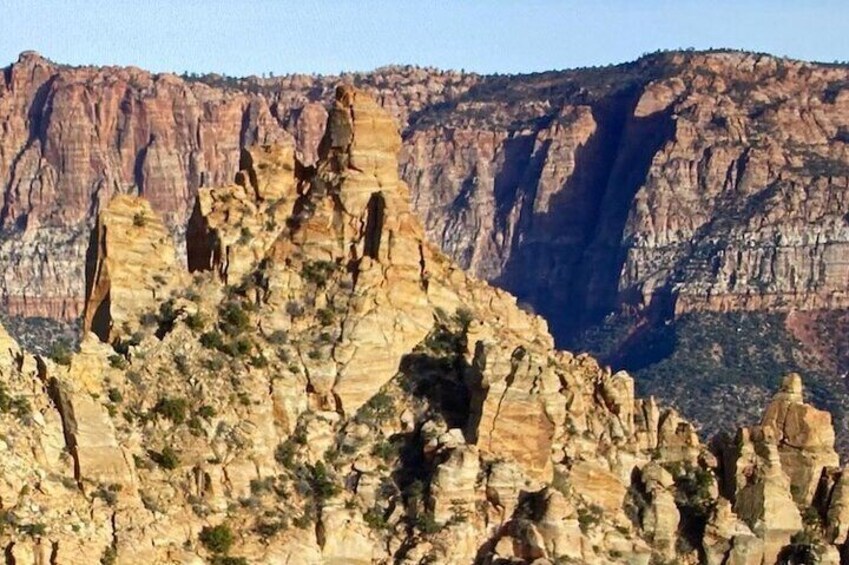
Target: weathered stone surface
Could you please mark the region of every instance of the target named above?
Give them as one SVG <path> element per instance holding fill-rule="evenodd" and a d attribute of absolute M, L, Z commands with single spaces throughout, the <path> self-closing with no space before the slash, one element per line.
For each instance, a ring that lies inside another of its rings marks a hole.
<path fill-rule="evenodd" d="M 539 76 L 492 77 L 396 66 L 343 78 L 292 76 L 269 79 L 184 78 L 123 68 L 67 68 L 29 52 L 9 66 L 0 83 L 0 186 L 3 192 L 1 254 L 7 267 L 0 279 L 0 295 L 9 313 L 74 319 L 85 307 L 84 251 L 95 215 L 118 193 L 144 194 L 175 235 L 181 250 L 184 222 L 203 188 L 228 184 L 240 166 L 241 148 L 265 145 L 292 146 L 304 165 L 314 165 L 328 114 L 324 107 L 339 81 L 358 84 L 397 120 L 402 136 L 399 170 L 410 189 L 412 210 L 423 222 L 424 234 L 464 267 L 515 294 L 546 317 L 561 345 L 580 328 L 619 310 L 635 315 L 637 328 L 684 312 L 758 310 L 801 312 L 847 306 L 846 211 L 848 117 L 845 68 L 732 52 L 658 54 L 605 70 L 552 72 Z M 689 419 L 699 416 L 680 389 L 660 390 Z M 723 416 L 712 413 L 705 424 L 718 429 Z M 233 260 L 247 269 L 247 256 L 233 251 Z M 846 424 L 839 422 L 838 436 L 846 436 Z M 238 241 L 241 228 L 228 234 Z"/>
<path fill-rule="evenodd" d="M 612 86 L 598 88 L 597 71 L 550 73 L 545 76 L 489 77 L 424 69 L 389 67 L 355 77 L 399 123 L 405 134 L 400 168 L 429 237 L 467 268 L 510 289 L 551 319 L 556 335 L 568 330 L 569 320 L 626 305 L 638 309 L 652 307 L 654 294 L 674 293 L 677 311 L 832 307 L 846 304 L 845 247 L 846 129 L 849 125 L 846 69 L 743 53 L 663 53 L 601 72 Z M 16 313 L 74 316 L 83 304 L 81 280 L 86 221 L 115 194 L 136 186 L 173 227 L 181 227 L 199 188 L 227 184 L 240 159 L 240 147 L 278 142 L 292 133 L 303 164 L 315 164 L 326 115 L 321 103 L 330 99 L 339 77 L 289 77 L 228 81 L 214 75 L 193 81 L 126 68 L 66 68 L 27 52 L 6 71 L 0 92 L 0 116 L 6 132 L 0 150 L 0 180 L 4 193 L 4 252 L 19 259 L 2 280 L 7 308 Z M 43 245 L 62 250 L 63 259 L 44 255 Z"/>
<path fill-rule="evenodd" d="M 172 279 L 178 276 L 175 248 L 172 239 L 146 199 L 125 195 L 114 197 L 104 212 L 100 214 L 93 230 L 86 268 L 86 304 L 83 319 L 83 333 L 94 332 L 104 343 L 131 336 L 141 323 L 140 318 L 143 314 L 156 312 L 159 304 L 176 281 Z"/>
<path fill-rule="evenodd" d="M 763 541 L 754 535 L 746 524 L 735 515 L 728 500 L 719 498 L 706 527 L 703 543 L 707 565 L 720 565 L 726 563 L 733 563 L 739 565 L 757 565 L 763 563 Z"/>
<path fill-rule="evenodd" d="M 559 492 L 551 488 L 544 490 L 543 499 L 544 509 L 541 517 L 537 525 L 538 532 L 543 541 L 546 552 L 549 556 L 556 558 L 567 558 L 578 559 L 582 558 L 581 543 L 581 532 L 577 513 L 573 505 Z"/>
<path fill-rule="evenodd" d="M 119 484 L 125 487 L 133 487 L 135 481 L 128 455 L 117 442 L 114 426 L 105 409 L 97 403 L 85 392 L 72 392 L 57 385 L 59 389 L 57 393 L 66 440 L 75 463 L 75 473 L 77 481 L 86 481 L 92 484 Z"/>
<path fill-rule="evenodd" d="M 781 390 L 766 409 L 761 426 L 771 428 L 776 435 L 783 470 L 790 477 L 792 491 L 795 499 L 802 504 L 808 505 L 812 503 L 824 468 L 839 466 L 839 458 L 834 449 L 835 436 L 830 413 L 815 408 L 803 402 L 801 377 L 795 373 L 784 377 Z"/>
<path fill-rule="evenodd" d="M 717 441 L 708 452 L 689 422 L 652 400 L 635 399 L 632 377 L 602 366 L 590 356 L 555 351 L 544 320 L 517 307 L 516 299 L 466 274 L 428 242 L 409 207 L 407 190 L 392 163 L 401 142 L 387 114 L 360 89 L 339 88 L 314 168 L 301 167 L 289 142 L 254 146 L 244 157 L 236 185 L 202 192 L 197 214 L 207 241 L 230 240 L 229 254 L 207 254 L 212 247 L 189 247 L 200 266 L 191 278 L 167 260 L 162 294 L 144 293 L 162 239 L 141 233 L 135 240 L 94 238 L 92 252 L 110 267 L 93 287 L 130 301 L 109 306 L 123 333 L 133 330 L 132 343 L 105 343 L 89 337 L 67 367 L 27 355 L 0 331 L 0 497 L 16 527 L 0 530 L 0 545 L 17 560 L 51 559 L 60 562 L 111 560 L 153 563 L 200 563 L 224 554 L 251 562 L 345 563 L 487 562 L 500 558 L 540 564 L 568 560 L 590 563 L 698 562 L 699 554 L 677 541 L 700 527 L 699 512 L 710 517 L 700 544 L 711 563 L 772 563 L 807 540 L 820 543 L 825 562 L 834 562 L 844 531 L 843 473 L 831 467 L 831 421 L 803 403 L 801 379 L 789 377 L 764 416 L 763 425 L 740 429 L 737 442 Z M 822 513 L 824 540 L 812 525 L 808 499 L 796 492 L 819 474 L 824 478 L 810 502 Z M 131 322 L 166 299 L 169 303 L 155 326 Z M 648 117 L 663 111 L 664 93 L 643 104 Z M 133 200 L 117 205 L 125 224 Z M 257 230 L 248 237 L 231 238 L 248 224 Z M 111 206 L 97 225 L 110 225 Z"/>
<path fill-rule="evenodd" d="M 802 529 L 802 520 L 800 512 L 793 500 L 790 477 L 783 471 L 778 447 L 771 433 L 771 428 L 756 428 L 751 430 L 743 428 L 738 435 L 739 457 L 736 464 L 737 473 L 734 511 L 764 543 L 764 562 L 771 563 L 775 562 L 783 547 L 789 544 L 792 535 Z"/>
<path fill-rule="evenodd" d="M 475 511 L 475 502 L 480 498 L 476 490 L 476 485 L 480 468 L 480 459 L 476 449 L 466 446 L 461 446 L 451 450 L 446 461 L 438 465 L 431 483 L 431 500 L 434 518 L 438 523 L 445 523 L 457 516 L 469 514 Z"/>
<path fill-rule="evenodd" d="M 294 145 L 288 144 L 253 146 L 243 150 L 239 164 L 240 168 L 233 185 L 200 189 L 188 225 L 186 236 L 188 266 L 190 271 L 214 270 L 225 283 L 240 284 L 242 280 L 266 254 L 276 238 L 284 228 L 289 209 L 297 196 Z"/>
<path fill-rule="evenodd" d="M 830 500 L 827 512 L 827 523 L 830 525 L 827 533 L 829 541 L 837 545 L 844 545 L 849 537 L 849 471 L 843 469 L 839 474 L 830 496 Z"/>
<path fill-rule="evenodd" d="M 612 473 L 597 462 L 593 461 L 580 461 L 573 465 L 570 475 L 570 479 L 576 491 L 594 504 L 601 506 L 605 511 L 613 513 L 621 510 L 626 492 L 626 486 Z"/>
<path fill-rule="evenodd" d="M 330 564 L 350 564 L 367 565 L 373 563 L 382 553 L 372 539 L 360 513 L 348 511 L 340 508 L 331 508 L 321 514 L 321 528 L 323 533 L 322 556 L 322 562 Z"/>
<path fill-rule="evenodd" d="M 670 488 L 674 484 L 673 477 L 664 469 L 655 463 L 650 463 L 641 470 L 641 477 L 645 490 L 649 497 L 649 506 L 643 510 L 641 517 L 643 530 L 649 535 L 660 552 L 667 557 L 674 556 L 680 518 L 680 514 L 676 505 L 674 495 Z"/>

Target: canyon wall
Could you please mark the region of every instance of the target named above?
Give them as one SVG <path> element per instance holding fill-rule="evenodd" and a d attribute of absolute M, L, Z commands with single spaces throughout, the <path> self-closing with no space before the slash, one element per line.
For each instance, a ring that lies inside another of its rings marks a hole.
<path fill-rule="evenodd" d="M 509 290 L 548 319 L 559 340 L 616 309 L 662 316 L 704 310 L 827 308 L 846 306 L 849 283 L 847 208 L 849 177 L 849 72 L 845 66 L 819 65 L 737 52 L 659 53 L 620 66 L 513 76 L 486 76 L 393 66 L 340 77 L 289 76 L 273 79 L 155 75 L 133 68 L 68 68 L 26 52 L 6 70 L 0 88 L 0 185 L 3 191 L 1 256 L 8 262 L 0 287 L 8 313 L 70 318 L 79 314 L 82 305 L 84 249 L 95 213 L 116 193 L 142 194 L 165 219 L 181 246 L 183 226 L 200 187 L 226 184 L 238 166 L 240 146 L 294 139 L 301 162 L 313 164 L 335 84 L 348 81 L 367 91 L 402 124 L 403 145 L 398 167 L 428 235 L 465 268 Z"/>
<path fill-rule="evenodd" d="M 0 486 L 2 563 L 302 564 L 443 563 L 719 564 L 844 563 L 849 553 L 849 469 L 840 467 L 831 414 L 809 404 L 800 374 L 784 375 L 756 425 L 739 426 L 702 444 L 692 423 L 651 397 L 639 398 L 631 375 L 602 366 L 590 355 L 555 350 L 545 320 L 518 307 L 515 297 L 465 272 L 428 240 L 410 205 L 410 191 L 397 172 L 401 139 L 393 118 L 364 91 L 347 85 L 338 87 L 314 168 L 297 165 L 293 140 L 245 147 L 232 185 L 201 188 L 187 233 L 188 270 L 176 264 L 176 249 L 159 216 L 143 196 L 117 195 L 98 213 L 86 260 L 85 334 L 78 351 L 45 356 L 29 353 L 0 326 Z"/>

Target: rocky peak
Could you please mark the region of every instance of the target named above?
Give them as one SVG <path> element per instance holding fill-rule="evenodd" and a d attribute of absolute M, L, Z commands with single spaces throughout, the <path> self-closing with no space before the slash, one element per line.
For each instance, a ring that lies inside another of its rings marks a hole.
<path fill-rule="evenodd" d="M 83 320 L 83 335 L 91 332 L 104 342 L 111 343 L 122 338 L 128 338 L 144 323 L 140 318 L 146 311 L 159 306 L 180 277 L 173 240 L 161 220 L 144 198 L 120 194 L 112 199 L 107 208 L 100 213 L 91 234 L 86 269 L 86 299 Z"/>
<path fill-rule="evenodd" d="M 190 272 L 214 270 L 223 282 L 239 282 L 248 274 L 252 267 L 262 259 L 278 235 L 285 227 L 290 207 L 297 197 L 298 180 L 294 146 L 289 142 L 273 145 L 255 145 L 242 150 L 239 165 L 240 169 L 231 185 L 200 189 L 187 227 L 187 263 Z"/>
<path fill-rule="evenodd" d="M 760 426 L 768 430 L 772 440 L 777 444 L 782 467 L 789 477 L 794 498 L 804 504 L 811 504 L 818 487 L 824 468 L 839 466 L 839 458 L 834 448 L 835 436 L 831 414 L 805 403 L 802 396 L 803 386 L 801 377 L 797 374 L 790 374 L 784 378 L 780 389 L 766 409 Z"/>

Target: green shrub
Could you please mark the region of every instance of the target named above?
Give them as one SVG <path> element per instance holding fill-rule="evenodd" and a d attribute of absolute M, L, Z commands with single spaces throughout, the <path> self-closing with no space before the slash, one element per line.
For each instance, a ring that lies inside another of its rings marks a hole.
<path fill-rule="evenodd" d="M 159 400 L 153 409 L 154 413 L 171 421 L 175 424 L 181 424 L 185 421 L 188 409 L 188 403 L 185 398 L 169 397 L 164 397 Z"/>
<path fill-rule="evenodd" d="M 134 332 L 129 338 L 117 340 L 113 345 L 115 352 L 121 355 L 128 356 L 131 347 L 138 346 L 141 342 L 144 336 L 141 332 Z"/>
<path fill-rule="evenodd" d="M 112 546 L 108 546 L 104 551 L 100 559 L 100 565 L 114 565 L 117 560 L 117 552 L 116 548 Z"/>
<path fill-rule="evenodd" d="M 12 398 L 10 404 L 10 408 L 13 414 L 20 420 L 25 420 L 32 415 L 32 408 L 28 399 L 22 396 L 17 396 Z"/>
<path fill-rule="evenodd" d="M 239 335 L 249 328 L 250 322 L 250 318 L 240 302 L 236 300 L 226 302 L 219 312 L 221 329 L 228 335 L 233 336 Z"/>
<path fill-rule="evenodd" d="M 247 559 L 243 557 L 239 557 L 220 555 L 215 555 L 211 561 L 211 565 L 248 565 Z"/>
<path fill-rule="evenodd" d="M 11 404 L 13 397 L 9 395 L 7 390 L 4 384 L 0 381 L 0 413 L 8 413 L 11 409 Z"/>
<path fill-rule="evenodd" d="M 133 225 L 137 227 L 144 227 L 147 222 L 147 218 L 145 212 L 136 212 L 133 217 Z"/>
<path fill-rule="evenodd" d="M 303 315 L 305 310 L 303 305 L 296 301 L 289 301 L 286 306 L 286 313 L 293 318 L 297 318 Z"/>
<path fill-rule="evenodd" d="M 267 539 L 288 528 L 288 522 L 284 520 L 276 521 L 270 521 L 262 520 L 255 526 L 254 530 L 258 535 L 264 539 Z"/>
<path fill-rule="evenodd" d="M 580 507 L 578 510 L 578 520 L 580 529 L 583 533 L 587 533 L 592 528 L 600 523 L 603 516 L 603 509 L 599 506 L 594 504 L 587 507 Z"/>
<path fill-rule="evenodd" d="M 285 345 L 288 341 L 288 333 L 282 330 L 276 330 L 270 334 L 267 339 L 269 343 L 276 345 Z"/>
<path fill-rule="evenodd" d="M 436 357 L 449 358 L 457 356 L 462 351 L 463 343 L 463 338 L 462 334 L 451 330 L 447 326 L 439 325 L 425 337 L 424 343 L 425 347 L 431 351 Z"/>
<path fill-rule="evenodd" d="M 467 331 L 471 323 L 474 319 L 474 316 L 471 310 L 465 307 L 461 307 L 456 310 L 454 317 L 455 322 L 463 332 Z"/>
<path fill-rule="evenodd" d="M 333 324 L 335 320 L 335 315 L 334 311 L 330 308 L 320 308 L 316 313 L 319 323 L 323 326 L 328 326 Z"/>
<path fill-rule="evenodd" d="M 179 354 L 175 354 L 173 359 L 175 364 L 176 368 L 181 375 L 188 375 L 189 371 L 189 363 L 188 359 L 186 355 L 181 353 L 177 353 Z"/>
<path fill-rule="evenodd" d="M 268 492 L 272 490 L 274 486 L 274 481 L 273 477 L 268 477 L 261 479 L 252 479 L 249 484 L 251 493 L 254 495 L 260 495 L 264 493 Z"/>
<path fill-rule="evenodd" d="M 119 403 L 123 401 L 123 396 L 120 390 L 114 387 L 108 389 L 107 396 L 110 402 Z"/>
<path fill-rule="evenodd" d="M 46 526 L 42 523 L 35 523 L 31 524 L 20 525 L 18 528 L 20 532 L 31 537 L 40 537 L 45 535 L 46 531 Z"/>
<path fill-rule="evenodd" d="M 122 370 L 127 368 L 128 364 L 125 358 L 120 355 L 114 354 L 109 356 L 108 360 L 111 367 L 113 368 Z"/>
<path fill-rule="evenodd" d="M 252 367 L 259 368 L 264 368 L 268 366 L 268 361 L 265 356 L 261 355 L 256 355 L 251 358 L 250 363 Z"/>
<path fill-rule="evenodd" d="M 160 305 L 158 319 L 160 327 L 166 328 L 170 329 L 179 314 L 175 308 L 175 301 L 172 299 L 168 299 Z"/>
<path fill-rule="evenodd" d="M 206 549 L 217 554 L 224 554 L 228 552 L 234 543 L 234 536 L 228 525 L 222 524 L 212 527 L 206 526 L 200 531 L 199 539 Z"/>
<path fill-rule="evenodd" d="M 313 524 L 315 520 L 315 516 L 310 511 L 305 511 L 302 515 L 298 517 L 293 520 L 293 525 L 300 529 L 307 529 Z"/>
<path fill-rule="evenodd" d="M 250 340 L 246 337 L 239 337 L 236 341 L 231 343 L 227 351 L 231 356 L 235 357 L 239 357 L 248 354 L 251 350 L 253 346 Z"/>
<path fill-rule="evenodd" d="M 200 337 L 200 342 L 203 347 L 210 349 L 221 350 L 224 346 L 224 342 L 221 333 L 216 330 L 203 333 Z"/>
<path fill-rule="evenodd" d="M 206 405 L 202 405 L 197 411 L 197 415 L 202 418 L 207 420 L 211 420 L 216 414 L 215 410 L 212 406 Z"/>
<path fill-rule="evenodd" d="M 72 351 L 69 344 L 66 341 L 60 340 L 52 344 L 48 355 L 55 363 L 66 366 L 71 364 Z"/>
<path fill-rule="evenodd" d="M 294 465 L 294 457 L 297 450 L 295 444 L 291 439 L 288 439 L 276 447 L 275 454 L 275 460 L 284 467 L 291 469 Z"/>
<path fill-rule="evenodd" d="M 0 413 L 12 413 L 19 419 L 24 420 L 31 415 L 32 409 L 28 399 L 22 396 L 13 396 L 9 394 L 3 383 L 0 383 Z"/>
<path fill-rule="evenodd" d="M 301 275 L 304 280 L 320 288 L 324 288 L 330 276 L 336 268 L 336 264 L 331 261 L 308 261 L 302 265 Z"/>
<path fill-rule="evenodd" d="M 142 326 L 149 328 L 157 325 L 158 321 L 158 317 L 155 313 L 151 312 L 145 312 L 140 316 L 139 320 Z"/>
<path fill-rule="evenodd" d="M 203 316 L 199 313 L 195 313 L 189 315 L 185 317 L 185 322 L 187 327 L 192 330 L 197 331 L 202 330 L 205 325 L 205 320 Z"/>
<path fill-rule="evenodd" d="M 223 358 L 219 355 L 211 355 L 201 361 L 202 366 L 209 371 L 214 372 L 221 371 L 224 367 L 224 362 Z"/>
<path fill-rule="evenodd" d="M 822 519 L 819 512 L 815 506 L 807 506 L 802 513 L 802 517 L 803 523 L 806 527 L 811 528 L 818 528 L 822 526 Z"/>
<path fill-rule="evenodd" d="M 421 512 L 416 516 L 415 525 L 423 534 L 433 534 L 439 532 L 442 528 L 442 526 L 436 522 L 435 518 L 432 512 Z"/>
<path fill-rule="evenodd" d="M 388 528 L 388 525 L 383 510 L 376 506 L 374 506 L 366 511 L 363 515 L 364 522 L 373 530 L 384 530 Z"/>
<path fill-rule="evenodd" d="M 307 465 L 303 468 L 306 472 L 305 477 L 308 483 L 310 491 L 316 501 L 321 505 L 328 499 L 334 496 L 340 492 L 340 488 L 332 479 L 329 475 L 323 461 L 317 461 L 315 465 Z"/>
<path fill-rule="evenodd" d="M 94 497 L 102 499 L 105 502 L 110 506 L 114 506 L 117 502 L 118 494 L 122 489 L 122 485 L 118 484 L 103 485 L 101 484 L 93 494 Z"/>
<path fill-rule="evenodd" d="M 390 440 L 386 439 L 383 439 L 374 444 L 371 454 L 385 461 L 389 461 L 395 458 L 399 453 L 399 447 Z"/>
<path fill-rule="evenodd" d="M 254 236 L 248 227 L 243 226 L 240 231 L 240 235 L 237 243 L 243 245 L 249 244 L 252 238 Z"/>
<path fill-rule="evenodd" d="M 168 470 L 175 470 L 179 465 L 179 457 L 175 450 L 170 446 L 165 446 L 162 451 L 158 453 L 154 452 L 150 452 L 149 454 L 151 458 L 155 462 L 162 468 Z"/>
<path fill-rule="evenodd" d="M 199 437 L 203 435 L 204 431 L 201 419 L 194 415 L 189 418 L 187 422 L 187 426 L 192 434 Z"/>
<path fill-rule="evenodd" d="M 363 423 L 380 425 L 390 420 L 395 414 L 395 406 L 393 398 L 386 391 L 380 391 L 375 395 L 365 404 L 360 408 L 357 414 L 357 419 Z"/>

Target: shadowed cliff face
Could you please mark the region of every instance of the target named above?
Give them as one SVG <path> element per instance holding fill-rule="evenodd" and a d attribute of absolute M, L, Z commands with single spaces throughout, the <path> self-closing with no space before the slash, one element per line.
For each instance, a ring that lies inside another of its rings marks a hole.
<path fill-rule="evenodd" d="M 570 336 L 577 330 L 602 318 L 619 301 L 618 284 L 625 256 L 621 243 L 631 203 L 650 167 L 652 155 L 671 137 L 670 116 L 666 113 L 646 118 L 633 118 L 633 111 L 640 93 L 640 89 L 630 88 L 590 108 L 581 108 L 569 113 L 585 121 L 587 128 L 583 144 L 563 143 L 558 137 L 563 129 L 577 130 L 579 126 L 574 121 L 556 120 L 540 133 L 539 154 L 532 156 L 522 180 L 526 184 L 513 191 L 521 196 L 508 258 L 496 282 L 515 293 L 549 320 L 555 334 L 562 337 Z M 557 178 L 556 167 L 561 167 L 567 162 L 572 170 L 565 179 Z"/>
<path fill-rule="evenodd" d="M 413 207 L 431 238 L 467 269 L 510 290 L 549 319 L 559 343 L 569 344 L 575 331 L 623 309 L 647 320 L 693 311 L 825 309 L 846 306 L 849 269 L 846 262 L 849 171 L 849 73 L 845 67 L 808 64 L 743 53 L 669 53 L 614 67 L 495 78 L 398 66 L 342 78 L 370 92 L 402 125 L 403 146 L 398 171 L 411 188 Z M 72 318 L 81 310 L 83 251 L 93 216 L 114 193 L 142 193 L 180 239 L 199 187 L 226 183 L 238 167 L 240 145 L 294 139 L 297 155 L 306 166 L 315 161 L 335 77 L 292 76 L 268 80 L 154 75 L 133 68 L 67 68 L 28 53 L 6 70 L 0 96 L 0 185 L 3 191 L 1 252 L 11 260 L 0 285 L 9 312 Z"/>

